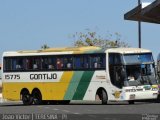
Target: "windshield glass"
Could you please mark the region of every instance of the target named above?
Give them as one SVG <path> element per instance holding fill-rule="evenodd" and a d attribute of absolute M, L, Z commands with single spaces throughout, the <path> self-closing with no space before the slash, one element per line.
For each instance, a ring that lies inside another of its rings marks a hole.
<path fill-rule="evenodd" d="M 152 58 L 152 53 L 130 54 L 125 54 L 109 53 L 109 72 L 111 81 L 113 85 L 119 88 L 121 88 L 124 86 L 133 86 L 148 85 L 152 85 L 157 84 L 157 81 L 155 75 L 155 67 L 153 57 Z"/>
<path fill-rule="evenodd" d="M 157 84 L 156 78 L 154 72 L 155 74 L 155 69 L 153 64 L 143 64 L 139 65 L 126 65 L 126 70 L 127 82 L 129 86 L 133 86 L 144 85 L 150 85 Z"/>
<path fill-rule="evenodd" d="M 124 81 L 128 84 L 127 85 L 131 86 L 146 85 L 150 85 L 157 84 L 157 81 L 155 75 L 155 68 L 154 61 L 152 55 L 152 53 L 144 53 L 142 54 L 125 54 L 123 55 L 123 59 L 124 65 L 126 69 L 126 81 Z"/>
<path fill-rule="evenodd" d="M 151 63 L 155 62 L 153 60 L 152 54 L 150 53 L 146 53 L 144 54 L 126 54 L 123 56 L 124 62 L 124 64 L 128 65 L 135 64 L 140 64 Z"/>

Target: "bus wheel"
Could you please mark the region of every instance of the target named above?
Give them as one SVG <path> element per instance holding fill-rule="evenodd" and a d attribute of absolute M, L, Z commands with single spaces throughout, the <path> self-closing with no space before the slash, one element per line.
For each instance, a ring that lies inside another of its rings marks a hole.
<path fill-rule="evenodd" d="M 25 91 L 23 92 L 22 92 L 21 96 L 22 94 L 22 101 L 24 105 L 31 105 L 33 102 L 31 95 L 30 96 L 29 92 Z"/>
<path fill-rule="evenodd" d="M 107 104 L 108 100 L 108 96 L 104 89 L 103 88 L 99 88 L 96 93 L 95 99 L 96 101 L 100 101 L 100 99 L 102 104 Z"/>
<path fill-rule="evenodd" d="M 129 100 L 128 103 L 130 104 L 134 104 L 134 100 Z"/>
<path fill-rule="evenodd" d="M 42 96 L 40 92 L 41 91 L 33 91 L 32 95 L 33 97 L 33 102 L 35 105 L 39 105 L 42 104 Z"/>
<path fill-rule="evenodd" d="M 108 98 L 107 93 L 103 90 L 102 89 L 101 97 L 102 103 L 103 105 L 107 104 L 108 100 Z"/>

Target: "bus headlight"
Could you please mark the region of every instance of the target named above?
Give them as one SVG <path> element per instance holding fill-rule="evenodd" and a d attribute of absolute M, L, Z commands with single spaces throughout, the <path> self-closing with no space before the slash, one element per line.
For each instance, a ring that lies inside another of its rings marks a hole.
<path fill-rule="evenodd" d="M 158 91 L 159 89 L 157 85 L 152 85 L 152 91 Z"/>
<path fill-rule="evenodd" d="M 152 91 L 158 91 L 160 89 L 156 88 L 152 88 Z"/>

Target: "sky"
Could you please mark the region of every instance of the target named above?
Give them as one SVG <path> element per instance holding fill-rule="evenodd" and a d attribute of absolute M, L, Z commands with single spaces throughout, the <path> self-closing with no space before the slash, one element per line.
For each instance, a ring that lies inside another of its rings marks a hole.
<path fill-rule="evenodd" d="M 113 34 L 117 32 L 121 34 L 121 40 L 127 43 L 132 47 L 138 47 L 138 26 L 137 22 L 132 21 L 124 20 L 124 14 L 138 5 L 137 0 L 0 0 L 0 56 L 4 51 L 27 50 L 35 50 L 40 49 L 43 44 L 46 44 L 51 47 L 68 47 L 73 46 L 74 39 L 70 36 L 78 32 L 86 32 L 86 28 L 92 31 L 96 31 L 100 35 L 105 37 L 109 33 Z M 160 25 L 156 24 L 146 23 L 142 23 L 142 48 L 150 49 L 153 53 L 155 61 L 160 51 L 159 43 L 160 33 Z M 153 2 L 153 0 L 142 0 L 142 2 Z"/>

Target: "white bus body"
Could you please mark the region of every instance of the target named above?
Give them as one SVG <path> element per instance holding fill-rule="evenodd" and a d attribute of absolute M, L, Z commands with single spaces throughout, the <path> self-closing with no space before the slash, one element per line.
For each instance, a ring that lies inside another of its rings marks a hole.
<path fill-rule="evenodd" d="M 3 98 L 11 100 L 22 100 L 24 104 L 39 104 L 43 101 L 47 101 L 56 100 L 60 101 L 81 100 L 101 100 L 103 105 L 110 101 L 128 101 L 132 104 L 137 100 L 141 100 L 156 99 L 158 94 L 158 88 L 157 81 L 155 75 L 155 67 L 153 58 L 150 50 L 135 48 L 112 48 L 104 50 L 100 48 L 96 47 L 83 47 L 81 48 L 71 48 L 55 49 L 51 49 L 32 51 L 26 51 L 4 52 L 3 57 L 3 73 L 2 77 L 3 81 Z M 45 68 L 45 62 L 49 66 Z M 30 64 L 35 67 L 31 68 Z M 38 64 L 36 68 L 34 64 Z"/>

